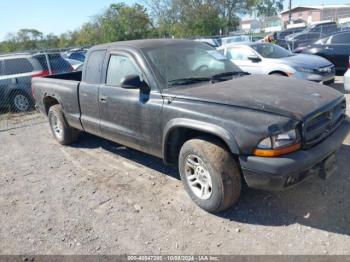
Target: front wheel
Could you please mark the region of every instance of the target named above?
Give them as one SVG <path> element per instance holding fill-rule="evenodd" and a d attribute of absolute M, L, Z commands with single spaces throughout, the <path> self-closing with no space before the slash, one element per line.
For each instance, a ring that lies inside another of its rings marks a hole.
<path fill-rule="evenodd" d="M 53 134 L 55 138 L 60 144 L 64 145 L 68 145 L 73 143 L 77 141 L 78 139 L 79 132 L 78 130 L 71 127 L 69 125 L 65 118 L 61 105 L 55 105 L 51 107 L 50 107 L 48 115 L 50 126 Z"/>
<path fill-rule="evenodd" d="M 229 151 L 225 149 L 224 145 L 220 141 L 203 138 L 188 140 L 183 146 L 180 152 L 179 161 L 179 170 L 182 181 L 187 192 L 195 203 L 206 211 L 214 213 L 226 210 L 238 202 L 241 194 L 241 177 L 239 169 L 235 160 Z"/>

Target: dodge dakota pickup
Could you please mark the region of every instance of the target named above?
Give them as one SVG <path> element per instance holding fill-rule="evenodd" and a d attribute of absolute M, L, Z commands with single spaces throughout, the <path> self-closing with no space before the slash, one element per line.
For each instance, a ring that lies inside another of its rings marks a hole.
<path fill-rule="evenodd" d="M 32 86 L 37 108 L 47 116 L 55 139 L 62 145 L 68 145 L 77 141 L 79 133 L 83 131 L 163 159 L 166 164 L 177 165 L 185 189 L 196 204 L 210 212 L 218 212 L 228 209 L 238 201 L 241 194 L 242 185 L 262 190 L 281 190 L 290 188 L 311 177 L 328 178 L 337 172 L 336 153 L 342 144 L 349 131 L 349 121 L 345 114 L 346 104 L 344 96 L 334 89 L 315 83 L 275 76 L 253 76 L 243 72 L 219 52 L 205 44 L 187 40 L 144 40 L 113 43 L 93 47 L 89 51 L 82 71 L 33 79 Z"/>

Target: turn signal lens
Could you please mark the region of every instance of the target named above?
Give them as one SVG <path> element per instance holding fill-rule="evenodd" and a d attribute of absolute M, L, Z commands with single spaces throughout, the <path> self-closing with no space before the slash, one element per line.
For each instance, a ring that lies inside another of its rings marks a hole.
<path fill-rule="evenodd" d="M 292 145 L 284 148 L 276 149 L 268 149 L 270 150 L 264 149 L 256 149 L 254 150 L 254 154 L 255 156 L 266 157 L 275 157 L 294 152 L 299 150 L 300 148 L 301 150 L 301 143 L 297 143 L 299 144 Z"/>
<path fill-rule="evenodd" d="M 292 129 L 290 131 L 266 138 L 261 141 L 257 146 L 253 153 L 257 156 L 266 157 L 274 157 L 293 152 L 298 151 L 301 147 L 301 137 L 297 129 Z"/>

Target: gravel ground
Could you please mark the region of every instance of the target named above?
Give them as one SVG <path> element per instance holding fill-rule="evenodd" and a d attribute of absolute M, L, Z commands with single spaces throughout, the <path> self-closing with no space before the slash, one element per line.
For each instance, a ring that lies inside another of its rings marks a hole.
<path fill-rule="evenodd" d="M 89 135 L 83 135 L 79 143 L 71 147 L 64 147 L 57 144 L 51 136 L 48 125 L 37 119 L 30 125 L 0 133 L 0 254 L 210 254 L 350 254 L 350 178 L 349 174 L 350 146 L 350 134 L 338 154 L 339 170 L 336 176 L 327 181 L 313 179 L 285 192 L 272 193 L 246 189 L 239 204 L 230 210 L 219 215 L 208 214 L 194 205 L 184 191 L 175 169 L 164 166 L 160 160 Z M 341 83 L 334 86 L 341 90 Z M 350 105 L 350 95 L 346 95 Z"/>

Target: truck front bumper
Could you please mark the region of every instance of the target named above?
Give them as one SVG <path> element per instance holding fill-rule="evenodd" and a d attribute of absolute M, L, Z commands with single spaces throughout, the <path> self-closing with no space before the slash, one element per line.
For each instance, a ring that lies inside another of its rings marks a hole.
<path fill-rule="evenodd" d="M 311 149 L 298 151 L 287 155 L 275 158 L 268 158 L 253 156 L 240 156 L 240 164 L 246 182 L 249 187 L 258 189 L 274 191 L 286 189 L 296 185 L 310 177 L 317 176 L 324 178 L 334 173 L 336 169 L 335 158 L 335 154 L 342 144 L 349 132 L 350 128 L 350 122 L 347 118 L 343 123 L 334 133 L 321 143 Z"/>

